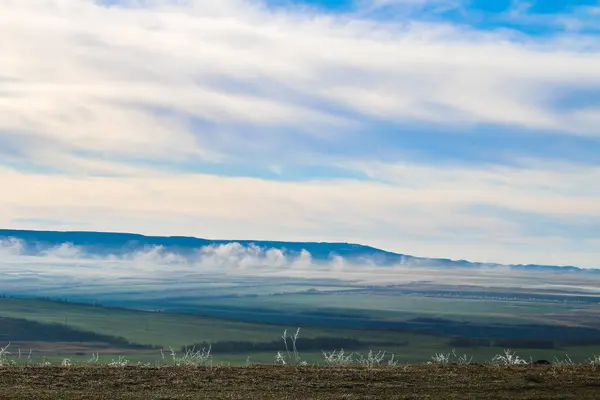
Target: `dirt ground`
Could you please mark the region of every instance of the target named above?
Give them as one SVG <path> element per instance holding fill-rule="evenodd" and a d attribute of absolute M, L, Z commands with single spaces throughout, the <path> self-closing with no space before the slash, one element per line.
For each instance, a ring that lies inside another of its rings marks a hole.
<path fill-rule="evenodd" d="M 600 367 L 586 366 L 570 367 L 548 366 L 526 366 L 502 367 L 486 365 L 454 366 L 417 365 L 403 367 L 366 369 L 360 368 L 269 366 L 229 367 L 110 367 L 106 366 L 46 367 L 0 367 L 0 399 L 261 399 L 509 399 L 600 399 Z"/>

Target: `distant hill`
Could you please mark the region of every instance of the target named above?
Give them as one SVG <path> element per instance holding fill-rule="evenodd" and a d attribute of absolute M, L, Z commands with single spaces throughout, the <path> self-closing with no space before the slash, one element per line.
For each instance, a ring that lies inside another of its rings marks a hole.
<path fill-rule="evenodd" d="M 303 250 L 308 251 L 315 260 L 327 260 L 337 255 L 349 260 L 362 260 L 382 266 L 400 264 L 412 266 L 455 267 L 462 267 L 503 266 L 499 264 L 471 262 L 464 260 L 456 260 L 436 258 L 425 258 L 390 252 L 368 246 L 358 244 L 317 242 L 293 242 L 246 240 L 215 240 L 192 237 L 174 236 L 169 237 L 149 236 L 128 233 L 35 231 L 31 230 L 6 230 L 0 229 L 0 240 L 17 239 L 23 243 L 22 254 L 34 255 L 55 247 L 68 243 L 80 248 L 85 254 L 96 255 L 121 255 L 150 249 L 156 246 L 162 246 L 165 250 L 185 256 L 190 255 L 199 248 L 211 245 L 215 246 L 233 243 L 238 243 L 244 246 L 254 245 L 266 249 L 279 249 L 288 254 L 293 255 L 298 254 Z M 572 266 L 522 265 L 510 265 L 513 269 L 569 271 L 575 272 L 587 270 Z"/>

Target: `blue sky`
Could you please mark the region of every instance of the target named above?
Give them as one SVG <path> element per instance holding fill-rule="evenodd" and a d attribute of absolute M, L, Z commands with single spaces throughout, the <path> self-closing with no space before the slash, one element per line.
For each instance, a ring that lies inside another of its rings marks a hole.
<path fill-rule="evenodd" d="M 0 0 L 0 24 L 12 39 L 0 45 L 4 58 L 0 76 L 0 177 L 5 195 L 0 200 L 0 225 L 11 228 L 101 230 L 238 239 L 310 240 L 359 242 L 409 254 L 499 262 L 569 264 L 600 268 L 600 83 L 600 1 L 440 0 L 274 0 L 98 1 L 86 0 L 19 2 Z"/>

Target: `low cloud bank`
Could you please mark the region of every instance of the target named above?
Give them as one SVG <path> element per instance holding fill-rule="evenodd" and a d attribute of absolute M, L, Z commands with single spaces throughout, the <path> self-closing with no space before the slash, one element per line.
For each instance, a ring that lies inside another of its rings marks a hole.
<path fill-rule="evenodd" d="M 0 292 L 17 290 L 28 292 L 51 290 L 123 290 L 129 287 L 144 285 L 151 285 L 153 290 L 162 287 L 208 287 L 215 284 L 234 287 L 250 280 L 255 284 L 276 280 L 308 285 L 312 282 L 333 282 L 337 285 L 359 286 L 422 283 L 444 285 L 468 285 L 484 287 L 517 287 L 539 289 L 585 290 L 589 285 L 589 293 L 600 293 L 600 275 L 562 274 L 540 271 L 518 271 L 506 266 L 467 268 L 446 268 L 438 266 L 400 264 L 383 266 L 370 259 L 349 259 L 334 255 L 327 260 L 315 260 L 307 250 L 291 254 L 279 249 L 232 243 L 202 247 L 185 254 L 180 254 L 160 246 L 151 247 L 122 254 L 95 255 L 68 243 L 41 250 L 31 255 L 30 245 L 16 239 L 0 240 Z"/>
<path fill-rule="evenodd" d="M 148 246 L 128 252 L 124 254 L 89 252 L 84 248 L 75 246 L 70 243 L 64 243 L 56 246 L 34 250 L 37 246 L 32 246 L 19 239 L 10 238 L 0 241 L 0 256 L 5 261 L 21 263 L 58 260 L 85 262 L 96 261 L 100 262 L 104 261 L 113 262 L 119 261 L 137 264 L 156 265 L 166 265 L 196 267 L 209 270 L 265 268 L 279 268 L 309 266 L 314 264 L 311 254 L 305 250 L 292 255 L 275 248 L 263 248 L 252 244 L 247 246 L 235 242 L 219 245 L 204 246 L 191 251 L 179 252 L 167 249 L 163 246 Z M 341 261 L 332 256 L 332 263 L 339 265 Z"/>

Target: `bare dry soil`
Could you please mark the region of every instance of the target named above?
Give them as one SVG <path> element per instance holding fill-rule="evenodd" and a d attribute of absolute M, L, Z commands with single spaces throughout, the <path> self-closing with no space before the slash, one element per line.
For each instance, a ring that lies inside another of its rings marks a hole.
<path fill-rule="evenodd" d="M 506 366 L 479 365 L 459 366 L 413 365 L 397 367 L 369 368 L 361 367 L 306 367 L 284 366 L 216 367 L 120 367 L 98 366 L 49 367 L 23 366 L 0 367 L 0 399 L 260 399 L 512 399 L 600 399 L 600 366 Z"/>

